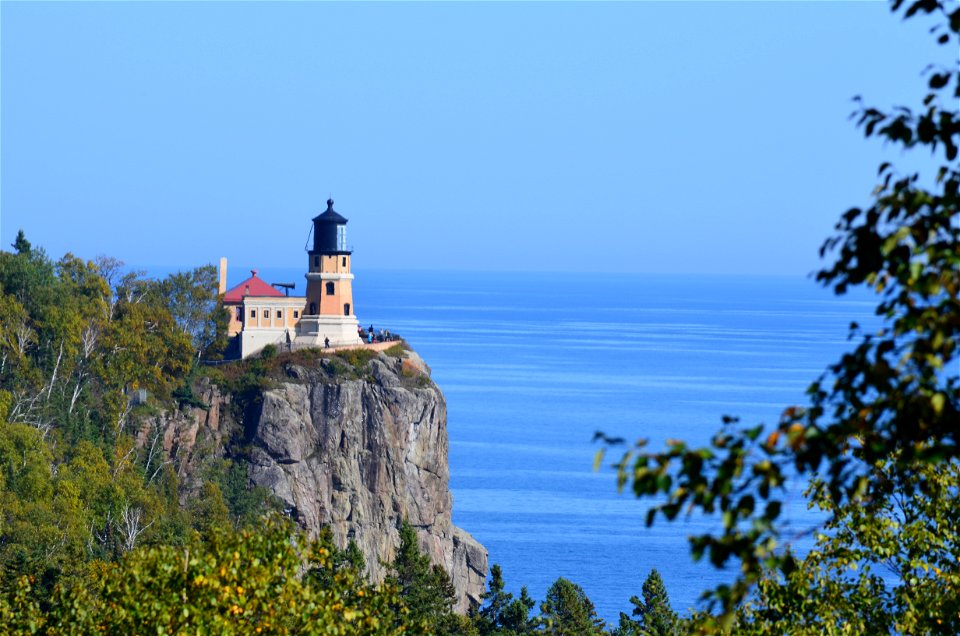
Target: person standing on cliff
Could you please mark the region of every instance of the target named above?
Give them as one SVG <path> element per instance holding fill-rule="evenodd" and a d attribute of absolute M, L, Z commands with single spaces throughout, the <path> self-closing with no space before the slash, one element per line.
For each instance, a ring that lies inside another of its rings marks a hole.
<path fill-rule="evenodd" d="M 329 348 L 330 346 L 330 344 L 329 337 L 325 337 L 324 342 L 324 348 Z"/>

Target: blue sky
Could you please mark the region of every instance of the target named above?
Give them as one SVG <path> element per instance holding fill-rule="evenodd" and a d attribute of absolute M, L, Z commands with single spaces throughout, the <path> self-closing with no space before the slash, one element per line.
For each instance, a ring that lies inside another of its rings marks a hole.
<path fill-rule="evenodd" d="M 863 137 L 848 119 L 855 93 L 880 106 L 914 102 L 925 86 L 921 71 L 931 60 L 951 64 L 949 50 L 933 45 L 922 24 L 902 23 L 884 3 L 539 3 L 439 4 L 7 3 L 0 4 L 0 241 L 9 246 L 18 228 L 57 258 L 68 250 L 87 258 L 104 253 L 138 266 L 194 266 L 227 256 L 235 263 L 265 267 L 300 267 L 310 218 L 323 210 L 329 195 L 349 221 L 356 268 L 804 274 L 818 267 L 817 249 L 842 211 L 868 202 L 879 161 L 905 157 Z"/>

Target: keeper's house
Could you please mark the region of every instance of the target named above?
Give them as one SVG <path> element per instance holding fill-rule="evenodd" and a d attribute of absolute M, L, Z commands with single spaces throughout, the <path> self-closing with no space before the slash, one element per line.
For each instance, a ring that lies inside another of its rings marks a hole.
<path fill-rule="evenodd" d="M 226 289 L 226 258 L 220 260 L 220 292 L 225 306 L 230 313 L 229 335 L 237 339 L 240 356 L 244 358 L 260 351 L 270 343 L 284 349 L 323 347 L 327 342 L 334 347 L 362 344 L 358 333 L 359 325 L 353 304 L 351 263 L 352 251 L 346 244 L 346 218 L 334 211 L 332 199 L 327 201 L 327 210 L 314 218 L 312 229 L 313 241 L 308 252 L 306 296 L 288 296 L 259 277 L 257 270 L 252 270 L 250 277 L 230 289 Z"/>

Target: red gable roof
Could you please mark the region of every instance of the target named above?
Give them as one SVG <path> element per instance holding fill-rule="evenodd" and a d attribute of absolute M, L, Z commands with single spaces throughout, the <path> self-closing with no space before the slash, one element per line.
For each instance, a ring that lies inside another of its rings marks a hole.
<path fill-rule="evenodd" d="M 251 270 L 252 276 L 237 285 L 226 292 L 224 296 L 224 303 L 230 304 L 233 303 L 239 304 L 245 296 L 274 297 L 282 297 L 285 295 L 261 279 L 257 277 L 258 270 Z"/>

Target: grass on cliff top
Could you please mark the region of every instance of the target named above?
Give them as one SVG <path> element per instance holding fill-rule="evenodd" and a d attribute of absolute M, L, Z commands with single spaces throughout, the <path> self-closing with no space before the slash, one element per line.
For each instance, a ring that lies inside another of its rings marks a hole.
<path fill-rule="evenodd" d="M 405 351 L 410 350 L 410 348 L 405 341 L 400 341 L 388 348 L 383 351 L 384 354 L 388 356 L 398 358 L 402 358 Z"/>
<path fill-rule="evenodd" d="M 290 352 L 279 352 L 275 346 L 269 345 L 257 356 L 213 367 L 203 367 L 200 373 L 229 392 L 248 390 L 252 388 L 269 389 L 270 381 L 287 377 L 285 370 L 290 364 L 310 368 L 324 368 L 328 375 L 333 377 L 354 378 L 364 377 L 370 361 L 378 356 L 378 352 L 367 349 L 352 349 L 335 352 L 331 352 L 320 349 L 302 349 Z M 401 341 L 382 352 L 391 357 L 401 358 L 405 350 L 409 349 L 405 342 Z"/>

